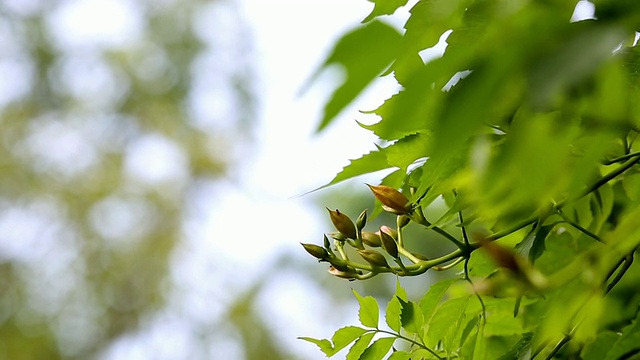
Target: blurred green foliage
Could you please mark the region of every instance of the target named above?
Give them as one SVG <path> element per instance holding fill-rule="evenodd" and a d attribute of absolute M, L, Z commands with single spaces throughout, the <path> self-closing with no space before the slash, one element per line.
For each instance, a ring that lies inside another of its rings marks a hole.
<path fill-rule="evenodd" d="M 238 161 L 239 146 L 248 146 L 254 110 L 252 41 L 233 1 L 0 1 L 0 201 L 0 359 L 94 358 L 107 354 L 118 341 L 136 332 L 166 305 L 174 284 L 169 275 L 173 252 L 188 233 L 187 225 L 200 201 L 200 191 L 221 178 L 230 176 L 231 165 Z M 252 296 L 237 304 L 227 320 L 238 325 L 238 339 L 264 337 L 259 343 L 247 340 L 246 356 L 253 359 L 266 352 L 279 359 L 285 356 L 268 337 L 266 326 L 244 312 Z M 194 340 L 202 336 L 201 348 L 189 349 L 194 358 L 207 357 L 207 336 L 193 333 Z"/>

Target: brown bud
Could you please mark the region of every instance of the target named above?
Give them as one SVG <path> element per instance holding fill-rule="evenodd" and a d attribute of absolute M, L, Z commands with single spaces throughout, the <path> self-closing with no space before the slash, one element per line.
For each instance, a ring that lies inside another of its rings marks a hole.
<path fill-rule="evenodd" d="M 391 187 L 383 185 L 375 186 L 367 184 L 377 199 L 382 203 L 382 207 L 385 211 L 400 215 L 411 213 L 411 205 L 407 197 L 397 190 Z"/>
<path fill-rule="evenodd" d="M 485 240 L 481 240 L 482 248 L 492 259 L 499 267 L 505 268 L 518 275 L 522 274 L 521 264 L 517 254 L 511 250 L 497 244 L 493 242 Z"/>
<path fill-rule="evenodd" d="M 374 250 L 358 250 L 358 252 L 362 258 L 371 264 L 372 266 L 377 267 L 388 267 L 388 264 L 385 257 L 380 253 Z"/>
<path fill-rule="evenodd" d="M 329 258 L 329 254 L 326 249 L 320 246 L 312 244 L 301 243 L 301 244 L 308 253 L 317 258 L 321 260 L 325 260 Z"/>
<path fill-rule="evenodd" d="M 346 215 L 342 213 L 337 209 L 334 211 L 327 208 L 330 214 L 330 218 L 333 224 L 337 230 L 348 238 L 356 239 L 356 229 L 354 224 L 350 218 Z"/>
<path fill-rule="evenodd" d="M 380 229 L 380 235 L 382 246 L 388 254 L 394 258 L 398 258 L 398 250 L 397 246 L 396 241 L 388 231 L 393 230 L 386 226 L 382 226 Z"/>
<path fill-rule="evenodd" d="M 362 237 L 362 242 L 367 245 L 373 247 L 380 247 L 381 245 L 380 235 L 377 233 L 372 232 L 368 231 L 364 231 L 361 233 Z"/>

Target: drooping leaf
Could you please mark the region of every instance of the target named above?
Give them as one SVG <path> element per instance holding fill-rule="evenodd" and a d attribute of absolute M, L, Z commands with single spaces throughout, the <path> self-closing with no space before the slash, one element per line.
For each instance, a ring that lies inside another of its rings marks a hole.
<path fill-rule="evenodd" d="M 318 346 L 323 353 L 328 357 L 332 356 L 334 354 L 333 347 L 332 343 L 327 339 L 318 339 L 307 337 L 298 337 L 298 339 L 306 341 L 314 344 Z"/>
<path fill-rule="evenodd" d="M 357 291 L 353 290 L 353 292 L 358 301 L 360 306 L 359 311 L 359 318 L 362 325 L 372 328 L 378 328 L 379 312 L 379 308 L 376 299 L 371 296 L 362 297 Z"/>
<path fill-rule="evenodd" d="M 358 360 L 379 360 L 383 359 L 385 355 L 389 352 L 397 338 L 393 337 L 383 337 L 385 338 L 380 338 L 373 342 L 363 353 Z"/>
<path fill-rule="evenodd" d="M 339 65 L 344 68 L 346 75 L 344 82 L 337 88 L 324 108 L 324 115 L 318 127 L 318 131 L 324 130 L 338 114 L 359 95 L 366 86 L 383 72 L 391 63 L 394 59 L 400 46 L 401 35 L 394 28 L 379 21 L 372 21 L 366 25 L 358 28 L 344 35 L 337 43 L 331 53 L 322 66 L 311 79 L 312 82 L 322 70 L 332 65 Z"/>
<path fill-rule="evenodd" d="M 365 23 L 372 20 L 376 17 L 383 15 L 390 15 L 394 13 L 398 8 L 404 6 L 409 0 L 367 0 L 375 4 L 374 8 L 370 14 L 361 22 Z"/>

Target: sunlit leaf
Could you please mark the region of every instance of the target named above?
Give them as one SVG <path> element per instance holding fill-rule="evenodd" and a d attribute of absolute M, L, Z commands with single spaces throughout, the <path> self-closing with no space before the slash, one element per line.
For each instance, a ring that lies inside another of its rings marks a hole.
<path fill-rule="evenodd" d="M 319 72 L 327 67 L 338 64 L 344 68 L 346 75 L 345 81 L 337 88 L 324 108 L 324 115 L 318 127 L 318 131 L 322 130 L 350 103 L 361 93 L 363 89 L 389 66 L 395 57 L 400 45 L 401 36 L 394 28 L 379 21 L 372 21 L 366 25 L 358 28 L 344 35 L 337 43 L 331 53 L 317 73 L 312 78 L 311 82 L 318 76 Z"/>
<path fill-rule="evenodd" d="M 383 359 L 386 354 L 390 351 L 393 345 L 397 338 L 393 337 L 384 337 L 376 340 L 364 351 L 359 360 L 379 360 Z"/>
<path fill-rule="evenodd" d="M 373 11 L 361 22 L 368 22 L 374 19 L 375 17 L 383 15 L 388 15 L 392 14 L 400 7 L 404 6 L 409 0 L 367 0 L 375 4 Z"/>
<path fill-rule="evenodd" d="M 348 326 L 338 329 L 334 334 L 332 338 L 333 346 L 333 351 L 331 355 L 326 354 L 330 356 L 338 352 L 351 343 L 355 340 L 362 336 L 368 330 L 353 326 Z"/>
<path fill-rule="evenodd" d="M 349 350 L 346 357 L 346 360 L 359 360 L 362 355 L 367 348 L 373 339 L 374 333 L 367 333 L 358 339 L 354 344 Z"/>
<path fill-rule="evenodd" d="M 362 297 L 357 291 L 353 290 L 353 292 L 358 301 L 360 306 L 359 311 L 359 318 L 362 325 L 372 328 L 378 328 L 379 308 L 376 299 L 371 296 Z"/>

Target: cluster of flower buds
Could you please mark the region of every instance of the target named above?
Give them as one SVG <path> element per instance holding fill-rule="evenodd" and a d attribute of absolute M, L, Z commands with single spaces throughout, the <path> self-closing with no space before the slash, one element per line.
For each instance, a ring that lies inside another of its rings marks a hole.
<path fill-rule="evenodd" d="M 380 202 L 383 210 L 395 214 L 398 220 L 395 229 L 388 226 L 381 226 L 378 231 L 373 232 L 364 230 L 367 220 L 367 213 L 365 209 L 354 222 L 345 214 L 337 210 L 327 209 L 331 220 L 336 230 L 324 236 L 324 246 L 303 243 L 302 245 L 308 253 L 322 262 L 330 263 L 329 271 L 332 275 L 352 280 L 369 278 L 381 272 L 390 272 L 402 275 L 413 275 L 424 272 L 423 267 L 416 265 L 425 260 L 422 256 L 411 253 L 404 248 L 402 238 L 402 228 L 408 224 L 414 209 L 408 198 L 396 189 L 384 185 L 376 186 L 368 185 L 374 195 Z M 365 262 L 360 262 L 350 259 L 344 247 L 348 245 L 353 248 Z M 412 266 L 405 266 L 402 261 L 401 254 L 412 262 Z M 389 266 L 389 259 L 395 261 L 398 266 Z"/>

